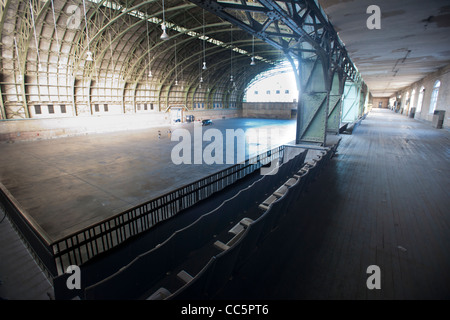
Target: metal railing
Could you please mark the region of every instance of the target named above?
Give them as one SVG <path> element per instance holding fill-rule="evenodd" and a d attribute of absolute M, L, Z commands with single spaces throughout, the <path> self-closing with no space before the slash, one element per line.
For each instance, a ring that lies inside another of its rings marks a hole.
<path fill-rule="evenodd" d="M 234 183 L 238 180 L 257 170 L 275 159 L 283 159 L 284 151 L 284 145 L 279 147 L 269 150 L 242 163 L 237 164 L 189 184 L 102 221 L 92 225 L 52 243 L 52 252 L 54 257 L 58 275 L 63 274 L 69 265 L 80 265 L 100 254 L 115 247 L 128 239 L 148 230 L 156 224 L 172 217 L 181 211 L 208 197 Z"/>
<path fill-rule="evenodd" d="M 179 281 L 179 290 L 175 289 L 174 297 L 180 294 L 185 298 L 203 298 L 201 291 L 207 291 L 209 299 L 228 279 L 231 273 L 243 265 L 244 261 L 249 258 L 250 254 L 272 231 L 280 222 L 282 216 L 288 213 L 287 207 L 298 197 L 303 187 L 309 180 L 309 166 L 304 163 L 307 151 L 303 151 L 288 161 L 282 164 L 276 174 L 264 176 L 226 200 L 210 211 L 204 214 L 191 224 L 175 232 L 167 239 L 159 245 L 141 254 L 109 276 L 97 282 L 85 285 L 79 296 L 88 299 L 138 299 L 148 297 L 153 290 L 161 286 L 161 282 L 170 283 L 166 279 L 175 277 L 175 270 L 184 270 L 198 278 L 203 278 L 206 271 L 208 273 L 207 280 L 208 284 L 202 283 L 203 289 L 194 293 L 189 289 L 189 294 L 181 292 L 192 285 L 190 283 L 182 288 Z M 230 221 L 240 221 L 244 218 L 250 219 L 251 223 L 240 235 L 239 239 L 222 252 L 212 255 L 216 250 L 204 250 L 205 255 L 199 254 L 203 248 L 211 246 L 218 239 L 230 239 L 228 230 L 231 226 Z M 264 209 L 254 205 L 261 202 L 286 182 L 286 187 L 284 194 L 275 196 L 275 200 Z M 313 159 L 314 167 L 319 168 L 327 151 L 323 151 L 318 157 Z M 198 268 L 203 262 L 208 265 L 196 275 Z M 192 259 L 191 253 L 196 254 L 194 264 L 185 260 Z M 294 179 L 296 183 L 287 183 Z M 273 208 L 270 214 L 264 211 L 269 211 Z"/>

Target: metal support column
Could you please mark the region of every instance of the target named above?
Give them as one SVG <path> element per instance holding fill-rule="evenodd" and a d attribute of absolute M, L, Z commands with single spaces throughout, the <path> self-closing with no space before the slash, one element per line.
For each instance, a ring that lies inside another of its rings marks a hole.
<path fill-rule="evenodd" d="M 333 134 L 338 134 L 340 126 L 341 121 L 342 107 L 342 98 L 344 87 L 345 82 L 343 78 L 343 74 L 341 72 L 335 71 L 332 80 L 332 84 L 329 96 L 328 119 L 327 132 Z"/>
<path fill-rule="evenodd" d="M 297 70 L 298 76 L 300 80 L 300 86 L 298 104 L 297 123 L 296 144 L 305 143 L 318 143 L 322 145 L 326 144 L 326 131 L 328 115 L 328 92 L 327 88 L 328 76 L 326 61 L 319 56 L 306 60 L 299 58 Z"/>

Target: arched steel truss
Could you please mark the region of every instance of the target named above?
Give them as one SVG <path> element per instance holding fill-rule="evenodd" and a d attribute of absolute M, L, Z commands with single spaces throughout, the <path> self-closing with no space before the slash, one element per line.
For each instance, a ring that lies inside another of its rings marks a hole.
<path fill-rule="evenodd" d="M 337 133 L 340 119 L 342 93 L 345 81 L 351 81 L 362 87 L 363 83 L 361 76 L 349 57 L 344 46 L 326 15 L 315 0 L 189 0 L 206 10 L 228 21 L 283 52 L 295 71 L 300 96 L 298 100 L 297 127 L 296 143 L 302 142 L 326 144 L 326 137 L 328 132 Z"/>
<path fill-rule="evenodd" d="M 107 103 L 124 113 L 134 113 L 138 103 L 152 103 L 159 111 L 171 104 L 183 104 L 191 108 L 197 102 L 210 108 L 216 105 L 226 108 L 240 105 L 247 84 L 258 74 L 273 67 L 280 58 L 279 50 L 258 39 L 253 43 L 257 64 L 249 68 L 252 54 L 252 36 L 234 26 L 231 39 L 231 24 L 188 1 L 180 0 L 165 0 L 165 17 L 170 37 L 168 41 L 161 41 L 162 6 L 161 0 L 136 1 L 106 0 L 52 0 L 45 1 L 33 0 L 2 0 L 0 14 L 1 57 L 0 92 L 0 119 L 23 118 L 33 117 L 29 110 L 33 104 L 65 104 L 71 107 L 72 115 L 93 114 L 93 104 Z M 231 62 L 233 66 L 234 83 L 230 82 Z M 92 52 L 93 61 L 86 61 L 88 51 Z M 202 71 L 202 59 L 206 59 L 207 69 Z M 176 43 L 177 61 L 175 65 L 175 42 Z M 148 74 L 151 70 L 153 76 L 149 79 Z M 204 81 L 200 87 L 200 76 Z M 176 75 L 179 81 L 175 86 Z"/>
<path fill-rule="evenodd" d="M 337 132 L 344 84 L 348 80 L 361 87 L 365 86 L 359 73 L 326 15 L 314 0 L 165 0 L 164 16 L 170 37 L 169 42 L 160 39 L 163 12 L 161 0 L 47 0 L 3 0 L 1 4 L 0 21 L 1 48 L 0 109 L 2 118 L 30 118 L 30 104 L 62 103 L 72 106 L 72 115 L 93 114 L 93 105 L 107 103 L 122 113 L 135 113 L 140 103 L 151 103 L 160 111 L 172 104 L 181 104 L 191 108 L 197 103 L 212 108 L 217 105 L 223 108 L 239 107 L 242 102 L 245 88 L 256 75 L 273 67 L 281 60 L 280 52 L 290 61 L 296 73 L 299 88 L 297 142 L 305 141 L 325 144 L 327 131 Z M 250 66 L 251 56 L 256 57 L 257 65 Z M 92 53 L 92 61 L 87 61 L 88 52 Z M 205 61 L 207 70 L 201 68 Z M 154 76 L 148 78 L 149 70 Z"/>

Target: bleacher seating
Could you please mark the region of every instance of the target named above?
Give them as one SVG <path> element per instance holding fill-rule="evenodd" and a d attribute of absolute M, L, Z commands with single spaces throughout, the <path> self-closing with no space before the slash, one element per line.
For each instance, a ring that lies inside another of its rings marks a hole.
<path fill-rule="evenodd" d="M 304 189 L 331 158 L 335 149 L 328 149 L 319 152 L 312 160 L 304 164 L 307 150 L 300 153 L 288 162 L 282 164 L 275 175 L 265 175 L 248 187 L 240 191 L 233 197 L 225 201 L 212 211 L 202 216 L 192 224 L 176 232 L 158 247 L 141 255 L 119 271 L 85 290 L 85 299 L 127 299 L 141 297 L 151 288 L 156 286 L 154 290 L 147 295 L 147 299 L 209 299 L 226 284 L 232 274 L 241 268 L 258 246 L 282 221 L 287 214 L 289 207 L 298 200 Z M 206 246 L 216 250 L 216 254 L 204 257 L 204 267 L 197 273 L 182 266 L 189 254 Z M 159 282 L 163 277 L 175 277 L 179 279 L 180 286 L 171 292 L 164 287 L 159 286 Z M 268 186 L 277 186 L 268 194 Z M 179 270 L 175 274 L 169 270 Z"/>

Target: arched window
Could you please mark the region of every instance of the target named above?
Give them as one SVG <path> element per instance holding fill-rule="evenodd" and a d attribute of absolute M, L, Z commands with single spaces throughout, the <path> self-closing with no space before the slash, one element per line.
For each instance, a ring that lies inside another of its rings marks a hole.
<path fill-rule="evenodd" d="M 437 80 L 434 85 L 433 90 L 431 96 L 430 106 L 429 113 L 434 113 L 436 107 L 438 95 L 440 84 L 440 82 L 441 81 Z"/>
<path fill-rule="evenodd" d="M 425 89 L 423 85 L 420 89 L 418 99 L 416 111 L 416 113 L 420 113 L 421 111 L 422 106 L 423 102 L 423 100 Z"/>

